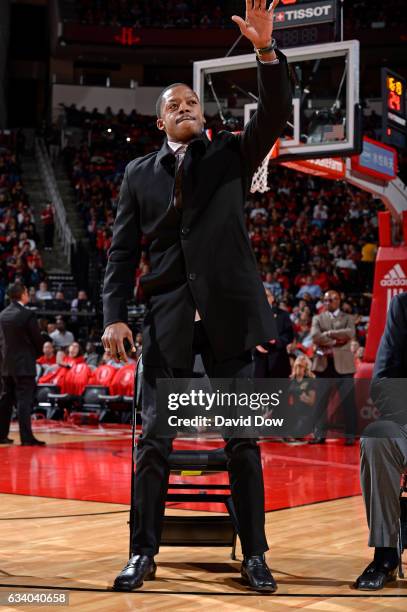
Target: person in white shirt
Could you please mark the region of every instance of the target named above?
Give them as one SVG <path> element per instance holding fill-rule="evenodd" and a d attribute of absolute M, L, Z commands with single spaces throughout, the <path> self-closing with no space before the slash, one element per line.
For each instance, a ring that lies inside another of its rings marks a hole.
<path fill-rule="evenodd" d="M 39 285 L 39 290 L 37 290 L 36 295 L 37 300 L 48 300 L 53 299 L 53 297 L 52 293 L 48 290 L 48 286 L 46 282 L 42 281 Z"/>
<path fill-rule="evenodd" d="M 66 330 L 65 322 L 63 317 L 57 317 L 56 322 L 56 330 L 51 333 L 50 336 L 56 348 L 64 348 L 68 346 L 73 343 L 75 339 L 73 335 L 70 331 Z"/>

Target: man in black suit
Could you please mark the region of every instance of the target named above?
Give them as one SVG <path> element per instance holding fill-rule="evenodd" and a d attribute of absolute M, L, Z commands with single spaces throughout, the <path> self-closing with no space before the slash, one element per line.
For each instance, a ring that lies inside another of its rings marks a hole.
<path fill-rule="evenodd" d="M 381 419 L 369 425 L 364 431 L 361 441 L 361 483 L 369 529 L 369 546 L 375 547 L 374 559 L 356 581 L 356 588 L 363 590 L 375 590 L 382 589 L 386 583 L 396 579 L 396 572 L 399 560 L 397 545 L 400 513 L 400 478 L 407 468 L 407 291 L 393 297 L 389 309 L 385 329 L 379 347 L 373 373 L 371 391 L 372 398 L 381 415 Z"/>
<path fill-rule="evenodd" d="M 139 262 L 141 232 L 150 239 L 151 272 L 141 279 L 147 306 L 143 333 L 142 433 L 137 446 L 132 557 L 113 585 L 116 590 L 132 590 L 155 576 L 154 555 L 158 553 L 169 474 L 168 458 L 172 448 L 172 439 L 155 436 L 157 378 L 189 378 L 192 374 L 194 355 L 200 353 L 209 378 L 252 377 L 252 348 L 275 337 L 276 332 L 245 226 L 244 203 L 252 176 L 285 126 L 291 107 L 291 93 L 286 59 L 272 40 L 273 6 L 267 9 L 266 0 L 246 1 L 246 20 L 234 17 L 242 32 L 258 50 L 259 108 L 240 136 L 221 131 L 210 143 L 204 133 L 204 119 L 197 95 L 186 85 L 177 83 L 165 89 L 157 101 L 157 127 L 167 135 L 161 150 L 133 161 L 127 166 L 122 184 L 103 290 L 105 331 L 102 338 L 105 349 L 126 361 L 125 338 L 133 345 L 132 333 L 128 327 L 126 301 L 131 295 L 135 268 Z M 268 548 L 265 535 L 264 489 L 260 452 L 255 439 L 229 438 L 225 450 L 244 557 L 241 572 L 246 581 L 257 590 L 274 591 L 276 586 L 263 554 Z"/>
<path fill-rule="evenodd" d="M 289 358 L 287 351 L 287 346 L 293 341 L 294 337 L 293 326 L 290 317 L 286 311 L 278 307 L 275 296 L 271 290 L 266 289 L 266 294 L 270 307 L 270 316 L 273 317 L 277 327 L 277 336 L 266 343 L 257 346 L 254 355 L 254 376 L 257 378 L 288 378 L 291 373 L 291 368 Z"/>
<path fill-rule="evenodd" d="M 34 437 L 31 426 L 31 414 L 35 392 L 36 360 L 42 353 L 43 339 L 34 313 L 25 307 L 29 300 L 28 289 L 20 283 L 14 283 L 8 287 L 8 295 L 11 301 L 9 305 L 0 314 L 1 373 L 3 386 L 0 401 L 0 443 L 5 444 L 14 442 L 8 436 L 13 406 L 16 406 L 19 424 L 21 444 L 25 446 L 43 446 L 46 442 L 39 441 Z"/>

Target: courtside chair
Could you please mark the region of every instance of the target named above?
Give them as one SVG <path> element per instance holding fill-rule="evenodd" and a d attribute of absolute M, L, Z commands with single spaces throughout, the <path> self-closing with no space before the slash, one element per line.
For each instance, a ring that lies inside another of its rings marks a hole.
<path fill-rule="evenodd" d="M 107 394 L 99 393 L 99 399 L 102 403 L 106 411 L 110 414 L 114 414 L 119 417 L 121 423 L 129 423 L 132 417 L 135 375 L 136 369 L 136 363 L 131 363 L 119 369 L 118 369 L 109 386 L 110 392 Z"/>
<path fill-rule="evenodd" d="M 35 404 L 34 413 L 42 414 L 48 419 L 52 419 L 56 416 L 59 411 L 59 409 L 49 397 L 50 394 L 57 394 L 60 392 L 60 388 L 58 385 L 48 384 L 37 384 L 36 389 Z"/>

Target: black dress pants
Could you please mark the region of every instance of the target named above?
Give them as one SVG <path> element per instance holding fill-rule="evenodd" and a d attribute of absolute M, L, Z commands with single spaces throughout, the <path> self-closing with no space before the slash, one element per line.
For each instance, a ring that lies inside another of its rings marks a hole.
<path fill-rule="evenodd" d="M 336 387 L 338 392 L 344 417 L 345 431 L 345 436 L 351 438 L 356 435 L 357 427 L 357 420 L 355 399 L 354 390 L 354 379 L 353 374 L 341 374 L 337 372 L 334 366 L 334 359 L 329 355 L 327 359 L 328 363 L 327 368 L 322 372 L 315 372 L 317 378 L 330 379 L 337 379 Z M 322 394 L 322 397 L 317 398 L 319 418 L 315 428 L 315 435 L 318 437 L 324 436 L 326 427 L 326 412 L 330 396 L 335 387 L 330 390 Z"/>
<path fill-rule="evenodd" d="M 21 443 L 32 441 L 33 435 L 31 425 L 31 415 L 36 384 L 34 376 L 6 376 L 2 378 L 3 387 L 0 402 L 0 440 L 8 437 L 13 407 L 16 406 L 19 425 Z"/>
<path fill-rule="evenodd" d="M 156 381 L 160 378 L 190 378 L 192 374 L 192 363 L 190 369 L 179 369 L 144 366 L 143 371 L 142 396 L 142 434 L 137 443 L 136 462 L 133 535 L 131 549 L 133 554 L 142 554 L 153 556 L 158 553 L 161 536 L 166 497 L 170 472 L 168 459 L 172 450 L 173 438 L 160 438 L 155 436 L 154 429 L 157 413 L 156 393 L 157 395 Z M 255 439 L 233 438 L 224 438 L 232 497 L 238 519 L 239 531 L 243 554 L 248 555 L 263 554 L 268 548 L 265 533 L 264 486 L 260 450 Z M 211 378 L 252 378 L 253 366 L 251 351 L 247 351 L 239 356 L 220 363 L 215 360 L 201 322 L 197 322 L 194 331 L 194 354 L 200 353 L 207 375 Z"/>

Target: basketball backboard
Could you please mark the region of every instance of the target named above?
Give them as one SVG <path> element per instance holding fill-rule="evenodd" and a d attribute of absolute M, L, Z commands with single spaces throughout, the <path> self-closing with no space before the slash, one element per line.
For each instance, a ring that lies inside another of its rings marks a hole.
<path fill-rule="evenodd" d="M 278 161 L 288 160 L 348 156 L 359 152 L 361 147 L 359 91 L 359 40 L 346 41 L 285 49 L 284 53 L 289 63 L 293 77 L 293 110 L 280 141 Z M 244 55 L 194 62 L 194 88 L 200 97 L 207 118 L 221 117 L 222 121 L 218 121 L 223 129 L 240 130 L 255 111 L 257 95 L 256 60 L 254 53 Z"/>

